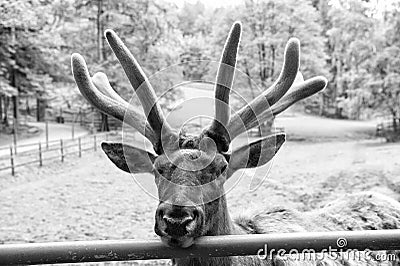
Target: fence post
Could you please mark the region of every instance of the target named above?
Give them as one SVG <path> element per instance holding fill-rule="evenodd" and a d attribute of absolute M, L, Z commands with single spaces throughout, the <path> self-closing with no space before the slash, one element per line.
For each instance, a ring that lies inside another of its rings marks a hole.
<path fill-rule="evenodd" d="M 46 135 L 45 133 L 46 137 L 46 149 L 50 148 L 49 147 L 49 132 L 48 125 L 48 121 L 46 121 L 45 126 Z"/>
<path fill-rule="evenodd" d="M 60 139 L 60 146 L 61 158 L 61 162 L 64 162 L 64 152 L 63 141 L 64 140 Z"/>
<path fill-rule="evenodd" d="M 41 168 L 42 164 L 42 151 L 41 142 L 39 142 L 39 165 Z"/>
<path fill-rule="evenodd" d="M 96 138 L 97 140 L 96 134 L 93 136 L 94 147 L 94 151 L 98 150 L 97 149 L 97 144 L 96 141 L 97 143 Z"/>
<path fill-rule="evenodd" d="M 78 152 L 80 158 L 82 154 L 81 144 L 81 140 L 80 136 L 78 140 L 78 144 L 79 154 Z"/>
<path fill-rule="evenodd" d="M 15 174 L 14 164 L 14 160 L 13 149 L 11 145 L 10 146 L 10 157 L 12 176 L 16 175 Z"/>
<path fill-rule="evenodd" d="M 71 131 L 72 135 L 72 139 L 74 139 L 75 131 L 75 123 L 72 123 L 72 128 L 71 129 L 72 133 Z"/>
<path fill-rule="evenodd" d="M 79 110 L 80 124 L 82 127 L 83 123 L 83 118 L 82 109 L 80 106 Z"/>
<path fill-rule="evenodd" d="M 15 156 L 17 153 L 17 135 L 18 125 L 15 117 L 14 116 L 13 125 L 13 135 L 14 151 Z"/>
<path fill-rule="evenodd" d="M 91 120 L 92 126 L 92 133 L 95 133 L 96 132 L 95 125 L 95 112 L 93 107 L 92 109 L 92 122 Z"/>

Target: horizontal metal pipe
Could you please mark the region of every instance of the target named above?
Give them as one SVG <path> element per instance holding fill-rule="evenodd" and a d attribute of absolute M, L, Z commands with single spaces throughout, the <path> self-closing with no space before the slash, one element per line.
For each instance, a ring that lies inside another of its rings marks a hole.
<path fill-rule="evenodd" d="M 365 250 L 400 250 L 400 230 L 376 230 L 372 231 L 347 231 L 325 232 L 289 233 L 275 234 L 233 235 L 200 237 L 193 246 L 185 249 L 167 247 L 158 240 L 109 240 L 42 243 L 14 244 L 6 244 L 0 245 L 0 265 L 41 264 L 66 263 L 112 261 L 158 259 L 185 257 L 210 257 L 255 255 L 262 250 L 261 254 L 265 254 L 265 247 L 269 251 L 283 249 L 288 253 L 294 249 L 299 252 L 306 250 L 315 250 L 315 252 L 332 249 L 343 251 L 350 249 Z"/>

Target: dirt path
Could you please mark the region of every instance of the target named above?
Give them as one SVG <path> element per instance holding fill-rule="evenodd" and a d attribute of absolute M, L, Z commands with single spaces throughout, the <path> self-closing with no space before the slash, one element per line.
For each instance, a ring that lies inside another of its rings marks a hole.
<path fill-rule="evenodd" d="M 376 130 L 377 121 L 357 121 L 349 120 L 331 119 L 313 116 L 298 114 L 287 116 L 278 116 L 275 121 L 276 126 L 283 126 L 288 135 L 289 138 L 293 140 L 305 140 L 314 142 L 321 141 L 331 141 L 346 140 L 350 139 L 354 140 L 374 137 Z"/>

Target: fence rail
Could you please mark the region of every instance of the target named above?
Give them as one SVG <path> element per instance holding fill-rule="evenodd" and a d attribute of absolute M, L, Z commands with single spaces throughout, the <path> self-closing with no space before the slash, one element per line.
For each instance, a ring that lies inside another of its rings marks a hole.
<path fill-rule="evenodd" d="M 84 151 L 92 150 L 96 151 L 99 143 L 104 140 L 108 140 L 111 138 L 121 138 L 120 134 L 116 131 L 112 131 L 108 132 L 98 133 L 77 138 L 54 140 L 45 143 L 39 142 L 35 144 L 23 145 L 25 148 L 30 147 L 30 148 L 24 151 L 20 151 L 16 154 L 17 147 L 11 146 L 9 148 L 9 153 L 0 156 L 0 171 L 10 170 L 12 175 L 15 175 L 16 168 L 18 168 L 29 165 L 43 166 L 45 162 L 57 160 L 63 162 L 67 156 L 75 155 L 81 157 Z M 18 151 L 23 146 L 18 146 Z"/>
<path fill-rule="evenodd" d="M 60 109 L 57 115 L 55 115 L 54 120 L 58 122 L 65 123 L 79 123 L 80 125 L 90 129 L 95 128 L 98 130 L 101 128 L 101 124 L 102 120 L 101 113 L 93 108 L 83 109 L 81 108 L 77 110 L 66 110 Z M 122 127 L 122 122 L 117 119 L 108 115 L 108 124 L 110 129 L 116 130 Z"/>
<path fill-rule="evenodd" d="M 400 250 L 400 230 L 375 230 L 373 231 L 348 231 L 293 233 L 275 234 L 233 235 L 203 237 L 198 239 L 194 245 L 186 249 L 167 247 L 158 240 L 114 240 L 41 243 L 15 244 L 6 244 L 0 245 L 0 260 L 3 265 L 21 265 L 88 262 L 120 261 L 135 260 L 160 259 L 191 257 L 217 257 L 228 256 L 265 255 L 266 244 L 269 250 L 277 250 L 284 249 L 288 254 L 290 250 L 302 251 L 307 250 L 314 250 L 318 252 L 325 250 L 337 249 L 338 251 L 355 250 Z M 337 240 L 345 240 L 340 247 Z"/>

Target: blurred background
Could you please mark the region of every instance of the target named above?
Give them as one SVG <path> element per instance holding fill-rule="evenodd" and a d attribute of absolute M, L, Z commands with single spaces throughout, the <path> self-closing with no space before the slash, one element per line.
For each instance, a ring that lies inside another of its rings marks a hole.
<path fill-rule="evenodd" d="M 164 76 L 155 87 L 162 90 L 184 80 L 213 80 L 214 72 L 207 61 L 200 63 L 196 60 L 218 60 L 227 33 L 233 21 L 240 20 L 243 24 L 243 33 L 238 68 L 264 90 L 279 76 L 285 43 L 292 36 L 298 37 L 301 41 L 301 70 L 305 78 L 317 75 L 325 75 L 329 81 L 327 89 L 322 93 L 302 103 L 306 112 L 321 116 L 355 120 L 363 120 L 381 117 L 393 119 L 394 127 L 398 127 L 400 85 L 399 65 L 400 49 L 400 1 L 359 0 L 243 1 L 163 1 L 159 0 L 119 1 L 102 0 L 94 1 L 75 0 L 67 1 L 11 1 L 1 0 L 0 5 L 0 59 L 0 128 L 1 132 L 10 133 L 14 130 L 12 124 L 15 117 L 20 128 L 25 121 L 60 121 L 89 115 L 88 105 L 78 93 L 71 74 L 70 56 L 74 51 L 83 54 L 92 72 L 103 71 L 107 73 L 114 89 L 127 99 L 132 98 L 132 91 L 122 70 L 108 46 L 103 35 L 105 29 L 111 28 L 120 35 L 149 75 L 174 64 L 183 63 L 177 70 Z M 254 89 L 244 82 L 235 89 L 250 97 L 258 96 Z M 96 126 L 97 130 L 109 130 L 108 118 L 103 115 Z M 179 91 L 169 94 L 163 102 L 165 108 L 179 97 Z"/>
<path fill-rule="evenodd" d="M 326 76 L 329 82 L 324 91 L 297 104 L 275 119 L 275 129 L 288 133 L 288 141 L 278 154 L 271 171 L 262 168 L 258 175 L 271 175 L 263 186 L 250 194 L 246 185 L 239 186 L 227 196 L 233 210 L 240 213 L 244 206 L 273 206 L 281 204 L 302 210 L 309 210 L 323 205 L 343 193 L 371 189 L 399 198 L 400 185 L 399 144 L 395 142 L 400 140 L 400 0 L 237 0 L 233 1 L 99 0 L 0 0 L 0 243 L 95 239 L 140 238 L 154 237 L 152 226 L 156 202 L 137 187 L 129 175 L 121 172 L 105 158 L 98 146 L 102 140 L 121 140 L 121 123 L 94 110 L 79 93 L 71 73 L 70 57 L 75 51 L 83 55 L 92 74 L 100 70 L 107 74 L 114 89 L 125 99 L 139 106 L 127 78 L 104 38 L 104 30 L 113 29 L 123 40 L 146 72 L 159 95 L 169 88 L 177 87 L 161 98 L 162 108 L 167 111 L 187 99 L 213 95 L 213 87 L 208 83 L 214 81 L 217 65 L 227 34 L 233 22 L 240 19 L 244 27 L 239 52 L 235 89 L 247 99 L 253 99 L 272 84 L 280 72 L 285 44 L 291 36 L 301 40 L 301 71 L 305 79 L 318 75 Z M 233 100 L 233 108 L 239 108 L 244 103 Z M 203 81 L 193 84 L 176 85 L 191 80 Z M 203 126 L 204 121 L 198 121 L 190 130 Z M 183 116 L 175 113 L 170 118 L 177 120 Z M 203 105 L 193 105 L 197 109 L 208 109 Z M 181 113 L 187 113 L 187 106 L 181 106 Z M 261 131 L 254 130 L 254 138 Z"/>

